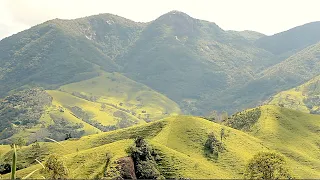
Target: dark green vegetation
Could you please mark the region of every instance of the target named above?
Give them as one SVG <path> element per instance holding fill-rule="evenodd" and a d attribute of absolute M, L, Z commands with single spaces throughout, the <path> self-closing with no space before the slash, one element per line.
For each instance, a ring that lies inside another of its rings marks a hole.
<path fill-rule="evenodd" d="M 268 36 L 252 31 L 225 31 L 214 23 L 195 19 L 181 12 L 172 11 L 148 23 L 138 23 L 110 14 L 103 14 L 72 20 L 53 19 L 0 41 L 0 94 L 3 96 L 18 89 L 39 86 L 49 89 L 56 89 L 61 85 L 88 79 L 95 77 L 104 72 L 119 72 L 131 79 L 146 85 L 155 90 L 165 95 L 179 104 L 184 113 L 203 115 L 213 110 L 233 112 L 255 106 L 267 99 L 273 94 L 283 90 L 291 88 L 306 81 L 319 74 L 319 55 L 318 32 L 320 24 L 316 22 L 300 26 L 272 36 Z"/>
<path fill-rule="evenodd" d="M 247 110 L 242 112 L 238 112 L 233 115 L 224 121 L 225 124 L 235 129 L 247 131 L 250 130 L 253 125 L 257 122 L 261 115 L 261 111 L 260 108 L 253 108 L 255 109 Z"/>
<path fill-rule="evenodd" d="M 261 153 L 256 154 L 249 162 L 246 169 L 245 176 L 246 178 L 251 179 L 291 179 L 290 175 L 286 166 L 286 162 L 283 156 L 275 153 L 270 153 L 262 152 L 264 153 L 259 152 Z"/>
<path fill-rule="evenodd" d="M 159 157 L 157 154 L 147 142 L 141 137 L 137 137 L 135 140 L 134 145 L 131 146 L 128 150 L 129 155 L 132 157 L 134 163 L 135 173 L 137 178 L 140 179 L 156 179 L 161 178 L 161 175 L 157 167 L 157 162 L 156 164 L 157 157 Z"/>

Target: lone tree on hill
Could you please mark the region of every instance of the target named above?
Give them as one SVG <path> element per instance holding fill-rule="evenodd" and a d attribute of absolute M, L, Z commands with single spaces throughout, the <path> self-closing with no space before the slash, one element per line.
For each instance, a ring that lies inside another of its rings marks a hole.
<path fill-rule="evenodd" d="M 245 173 L 244 172 L 245 179 L 266 179 L 270 180 L 275 179 L 289 179 L 291 178 L 289 174 L 288 170 L 286 166 L 286 162 L 283 156 L 276 153 L 270 152 L 259 152 L 258 154 L 254 155 L 254 156 L 249 162 L 247 165 Z"/>

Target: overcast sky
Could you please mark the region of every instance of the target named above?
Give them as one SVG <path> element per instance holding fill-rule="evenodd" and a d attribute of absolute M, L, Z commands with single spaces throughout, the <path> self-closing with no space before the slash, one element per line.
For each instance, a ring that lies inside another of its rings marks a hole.
<path fill-rule="evenodd" d="M 320 0 L 0 0 L 0 39 L 21 31 L 35 25 L 54 18 L 71 19 L 102 13 L 110 13 L 119 15 L 135 21 L 145 22 L 153 20 L 159 16 L 172 10 L 177 10 L 182 11 L 195 18 L 202 19 L 217 23 L 220 27 L 226 30 L 254 30 L 269 35 L 292 28 L 293 27 L 314 21 L 320 21 Z"/>

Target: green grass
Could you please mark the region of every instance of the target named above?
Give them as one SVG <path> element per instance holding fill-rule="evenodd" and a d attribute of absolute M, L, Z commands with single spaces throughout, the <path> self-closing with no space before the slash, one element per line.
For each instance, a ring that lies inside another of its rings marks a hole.
<path fill-rule="evenodd" d="M 56 143 L 41 143 L 41 148 L 46 150 L 47 154 L 58 153 L 63 157 L 70 171 L 70 178 L 93 178 L 102 171 L 105 160 L 105 154 L 110 151 L 113 155 L 110 172 L 117 174 L 115 168 L 117 159 L 121 157 L 126 156 L 125 149 L 133 143 L 133 139 L 138 136 L 143 136 L 154 148 L 158 150 L 161 160 L 158 164 L 159 170 L 169 178 L 185 177 L 190 178 L 243 178 L 242 174 L 246 164 L 253 155 L 260 151 L 275 151 L 284 155 L 294 177 L 299 178 L 316 178 L 320 176 L 320 163 L 319 159 L 320 155 L 319 148 L 320 140 L 319 136 L 320 116 L 309 114 L 275 106 L 270 105 L 261 107 L 262 114 L 258 121 L 248 133 L 234 129 L 196 117 L 188 116 L 173 116 L 151 123 L 139 125 L 110 132 L 87 136 L 83 137 L 78 140 L 70 140 L 61 142 L 62 147 Z M 218 160 L 208 159 L 204 153 L 204 144 L 209 133 L 213 131 L 218 138 L 222 127 L 224 126 L 227 137 L 223 140 L 226 150 L 219 154 Z M 30 146 L 18 150 L 18 163 L 28 161 L 24 158 L 30 153 Z M 35 164 L 17 172 L 17 177 L 23 177 L 40 166 Z M 35 173 L 32 178 L 41 178 L 41 171 Z"/>

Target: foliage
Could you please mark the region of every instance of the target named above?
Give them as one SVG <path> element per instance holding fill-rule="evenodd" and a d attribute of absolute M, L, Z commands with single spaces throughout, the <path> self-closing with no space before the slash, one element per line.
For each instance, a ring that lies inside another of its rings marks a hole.
<path fill-rule="evenodd" d="M 213 132 L 212 132 L 209 134 L 204 146 L 205 154 L 207 157 L 217 159 L 219 157 L 219 153 L 223 152 L 224 149 L 225 151 L 225 148 L 221 140 L 220 142 L 215 136 Z"/>
<path fill-rule="evenodd" d="M 277 179 L 285 179 L 290 178 L 290 176 L 288 170 L 286 166 L 286 162 L 283 156 L 276 153 L 268 152 L 259 152 L 258 154 L 254 155 L 254 156 L 249 162 L 247 165 L 246 170 L 244 176 L 249 179 L 270 179 L 268 180 Z"/>
<path fill-rule="evenodd" d="M 157 168 L 156 159 L 155 161 L 156 156 L 155 152 L 149 144 L 141 137 L 137 137 L 135 140 L 134 145 L 129 148 L 128 151 L 129 154 L 132 158 L 134 162 L 135 166 L 136 175 L 138 179 L 155 179 L 160 177 L 161 176 L 159 171 Z"/>
<path fill-rule="evenodd" d="M 249 131 L 252 126 L 257 122 L 261 115 L 261 111 L 259 107 L 253 109 L 241 112 L 239 112 L 233 115 L 224 122 L 226 125 L 236 129 L 242 130 Z"/>
<path fill-rule="evenodd" d="M 66 179 L 68 175 L 68 170 L 61 158 L 56 154 L 53 154 L 49 156 L 44 165 L 45 167 L 45 172 L 49 174 L 49 178 L 54 179 Z"/>

